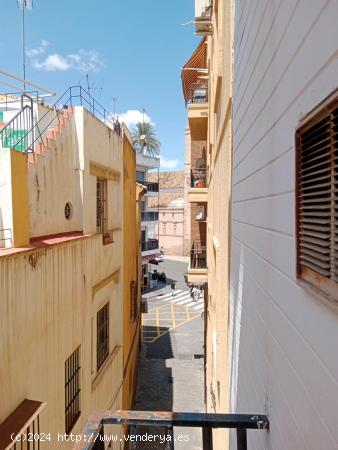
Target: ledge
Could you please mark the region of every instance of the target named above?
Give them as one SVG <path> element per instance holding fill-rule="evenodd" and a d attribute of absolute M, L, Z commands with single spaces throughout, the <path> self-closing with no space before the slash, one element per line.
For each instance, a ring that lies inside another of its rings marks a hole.
<path fill-rule="evenodd" d="M 113 350 L 107 358 L 97 373 L 92 381 L 92 392 L 93 392 L 103 378 L 104 374 L 111 364 L 115 358 L 119 355 L 120 351 L 123 348 L 120 346 L 115 346 Z"/>

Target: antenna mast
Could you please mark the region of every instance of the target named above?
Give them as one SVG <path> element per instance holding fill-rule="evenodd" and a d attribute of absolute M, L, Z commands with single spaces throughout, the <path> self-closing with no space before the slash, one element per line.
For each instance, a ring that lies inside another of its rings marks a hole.
<path fill-rule="evenodd" d="M 26 80 L 26 46 L 25 25 L 25 11 L 27 10 L 31 10 L 33 7 L 33 0 L 17 0 L 17 4 L 18 8 L 22 10 L 22 47 L 23 69 L 23 79 Z M 24 91 L 26 88 L 26 84 L 24 80 L 23 87 L 24 85 Z"/>

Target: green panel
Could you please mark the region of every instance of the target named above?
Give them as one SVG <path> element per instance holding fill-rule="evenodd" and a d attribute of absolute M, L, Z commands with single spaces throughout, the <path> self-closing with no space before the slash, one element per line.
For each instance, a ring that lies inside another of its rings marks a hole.
<path fill-rule="evenodd" d="M 3 130 L 3 148 L 11 148 L 20 151 L 25 151 L 27 147 L 27 135 L 26 137 L 27 131 L 25 130 L 16 130 L 7 129 Z"/>
<path fill-rule="evenodd" d="M 4 115 L 2 111 L 0 111 L 0 122 L 4 121 L 3 120 Z"/>

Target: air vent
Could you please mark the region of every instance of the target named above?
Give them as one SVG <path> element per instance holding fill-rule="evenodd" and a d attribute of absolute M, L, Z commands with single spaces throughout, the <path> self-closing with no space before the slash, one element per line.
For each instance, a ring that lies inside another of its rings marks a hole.
<path fill-rule="evenodd" d="M 324 106 L 306 123 L 297 132 L 296 139 L 297 157 L 297 256 L 298 276 L 304 277 L 311 282 L 311 275 L 316 275 L 314 279 L 317 287 L 322 287 L 323 278 L 334 282 L 338 281 L 338 146 L 338 103 L 336 95 L 334 100 Z M 328 290 L 332 293 L 332 289 Z"/>

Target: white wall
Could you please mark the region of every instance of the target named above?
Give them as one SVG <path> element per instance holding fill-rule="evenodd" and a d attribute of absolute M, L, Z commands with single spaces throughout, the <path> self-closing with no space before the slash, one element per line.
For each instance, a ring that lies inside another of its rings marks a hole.
<path fill-rule="evenodd" d="M 296 283 L 295 230 L 295 152 L 294 148 L 295 130 L 301 118 L 334 90 L 338 85 L 338 1 L 314 0 L 250 1 L 236 1 L 234 57 L 233 161 L 231 319 L 232 348 L 231 395 L 231 410 L 244 413 L 267 413 L 270 417 L 271 433 L 249 432 L 249 449 L 300 450 L 336 450 L 338 446 L 338 360 L 337 356 L 338 328 L 338 311 L 322 303 L 310 290 L 306 291 Z M 231 448 L 236 448 L 235 438 L 231 440 Z"/>

